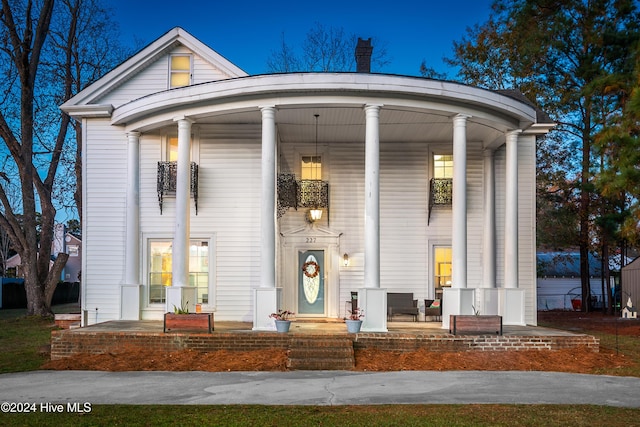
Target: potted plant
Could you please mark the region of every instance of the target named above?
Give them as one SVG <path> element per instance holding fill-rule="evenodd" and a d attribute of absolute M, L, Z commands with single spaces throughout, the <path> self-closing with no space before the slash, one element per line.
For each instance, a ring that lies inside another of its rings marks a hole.
<path fill-rule="evenodd" d="M 294 316 L 296 313 L 286 310 L 279 310 L 275 313 L 271 313 L 269 317 L 275 319 L 275 323 L 277 332 L 289 332 L 291 322 L 290 317 Z"/>
<path fill-rule="evenodd" d="M 347 327 L 347 331 L 350 333 L 356 333 L 360 332 L 361 327 L 362 323 L 362 319 L 364 316 L 363 310 L 359 308 L 356 308 L 349 312 L 349 316 L 345 320 Z"/>

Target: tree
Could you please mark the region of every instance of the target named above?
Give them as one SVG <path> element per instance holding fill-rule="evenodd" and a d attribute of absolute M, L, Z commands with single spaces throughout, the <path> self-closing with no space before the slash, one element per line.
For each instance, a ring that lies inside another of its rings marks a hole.
<path fill-rule="evenodd" d="M 33 1 L 29 0 L 2 0 L 0 14 L 0 66 L 3 71 L 0 89 L 0 135 L 8 161 L 5 165 L 4 180 L 0 182 L 0 227 L 6 231 L 13 247 L 21 258 L 27 297 L 27 315 L 51 315 L 51 299 L 68 255 L 55 253 L 53 266 L 49 268 L 58 198 L 62 191 L 60 165 L 69 146 L 68 130 L 71 125 L 70 117 L 56 108 L 91 78 L 97 78 L 105 58 L 110 58 L 112 54 L 108 49 L 93 50 L 98 43 L 90 37 L 105 37 L 99 33 L 87 34 L 83 32 L 89 23 L 109 21 L 108 15 L 91 0 L 63 0 L 57 3 L 52 0 Z M 98 71 L 89 76 L 80 58 L 90 56 L 95 63 L 90 68 Z M 19 187 L 19 203 L 11 203 L 9 186 Z"/>
<path fill-rule="evenodd" d="M 326 27 L 317 22 L 314 27 L 308 31 L 302 44 L 301 52 L 296 53 L 296 49 L 287 43 L 283 34 L 280 48 L 271 52 L 267 62 L 267 72 L 272 73 L 301 72 L 338 72 L 353 71 L 355 67 L 355 49 L 357 42 L 357 36 L 346 34 L 344 29 L 340 27 Z M 383 43 L 375 41 L 372 57 L 372 69 L 381 69 L 389 63 L 386 48 Z"/>
<path fill-rule="evenodd" d="M 460 75 L 465 81 L 482 85 L 486 87 L 503 88 L 507 86 L 518 89 L 548 112 L 558 124 L 558 129 L 568 147 L 578 146 L 578 169 L 569 174 L 576 176 L 579 195 L 578 205 L 579 231 L 577 245 L 580 250 L 580 263 L 582 286 L 583 307 L 588 310 L 589 286 L 588 254 L 594 239 L 594 208 L 592 204 L 596 189 L 594 183 L 595 166 L 599 164 L 593 148 L 594 137 L 602 127 L 605 118 L 621 107 L 611 97 L 604 97 L 592 83 L 624 68 L 634 54 L 632 47 L 639 38 L 640 20 L 635 2 L 631 0 L 495 0 L 489 23 L 468 31 L 469 37 L 454 45 L 455 57 L 448 62 L 460 67 Z"/>

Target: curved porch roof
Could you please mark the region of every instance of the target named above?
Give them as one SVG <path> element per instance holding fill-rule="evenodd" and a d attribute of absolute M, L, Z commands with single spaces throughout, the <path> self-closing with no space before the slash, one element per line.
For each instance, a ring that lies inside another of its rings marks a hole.
<path fill-rule="evenodd" d="M 314 113 L 321 116 L 322 141 L 326 143 L 364 141 L 365 118 L 362 108 L 368 104 L 381 104 L 380 135 L 381 141 L 424 142 L 450 142 L 452 138 L 451 118 L 458 114 L 468 115 L 468 139 L 483 142 L 484 146 L 495 146 L 504 142 L 504 133 L 510 130 L 536 130 L 536 110 L 532 105 L 501 93 L 452 82 L 393 75 L 350 73 L 294 73 L 251 76 L 211 82 L 155 93 L 117 107 L 89 105 L 68 106 L 66 110 L 73 116 L 83 116 L 98 111 L 110 118 L 113 125 L 123 126 L 125 130 L 145 132 L 171 125 L 177 117 L 188 117 L 198 124 L 261 124 L 260 106 L 274 106 L 278 109 L 276 118 L 280 141 L 310 142 L 314 141 Z M 548 131 L 549 123 L 542 126 Z"/>

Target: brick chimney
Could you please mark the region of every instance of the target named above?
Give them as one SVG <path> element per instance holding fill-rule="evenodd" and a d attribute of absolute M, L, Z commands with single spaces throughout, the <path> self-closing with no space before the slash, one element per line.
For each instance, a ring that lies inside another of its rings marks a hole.
<path fill-rule="evenodd" d="M 361 73 L 371 73 L 371 59 L 373 48 L 371 45 L 371 38 L 365 40 L 359 37 L 355 51 L 356 63 L 356 72 Z"/>

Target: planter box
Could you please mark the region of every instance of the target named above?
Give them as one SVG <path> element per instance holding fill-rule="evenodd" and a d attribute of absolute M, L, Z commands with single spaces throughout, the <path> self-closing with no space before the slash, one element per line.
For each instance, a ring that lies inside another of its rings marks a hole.
<path fill-rule="evenodd" d="M 475 334 L 482 333 L 488 333 L 502 335 L 502 316 L 494 315 L 450 315 L 449 332 L 455 335 L 460 334 L 471 333 Z"/>
<path fill-rule="evenodd" d="M 214 329 L 213 313 L 189 313 L 185 314 L 165 313 L 164 318 L 164 332 L 170 331 L 181 330 L 199 331 L 202 330 L 211 333 Z"/>

